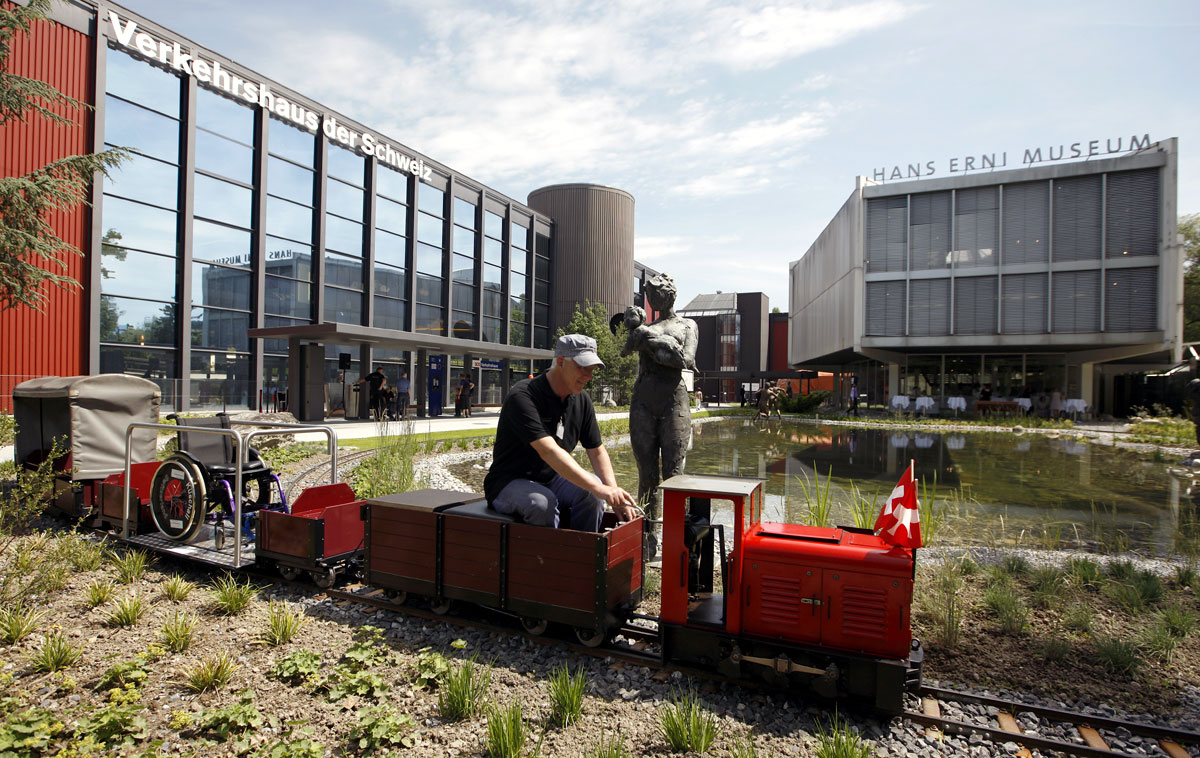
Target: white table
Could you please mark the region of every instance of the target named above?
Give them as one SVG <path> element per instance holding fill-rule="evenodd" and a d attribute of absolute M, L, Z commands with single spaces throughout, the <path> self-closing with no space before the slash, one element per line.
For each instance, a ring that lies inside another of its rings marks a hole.
<path fill-rule="evenodd" d="M 950 450 L 962 450 L 965 446 L 965 437 L 960 435 L 952 435 L 946 438 L 946 447 Z"/>
<path fill-rule="evenodd" d="M 893 433 L 890 437 L 890 443 L 893 448 L 902 449 L 906 448 L 909 443 L 909 436 L 905 433 Z"/>
<path fill-rule="evenodd" d="M 1032 405 L 1032 402 L 1030 398 L 1016 398 L 1015 401 L 1019 405 L 1020 405 L 1024 413 L 1028 413 L 1031 409 Z"/>
<path fill-rule="evenodd" d="M 891 408 L 899 410 L 907 410 L 909 406 L 909 398 L 905 395 L 894 395 L 891 400 Z"/>
<path fill-rule="evenodd" d="M 1087 410 L 1087 404 L 1082 398 L 1072 398 L 1064 400 L 1063 408 L 1064 412 L 1070 413 L 1074 416 Z"/>
<path fill-rule="evenodd" d="M 966 402 L 964 397 L 960 396 L 951 396 L 946 399 L 947 408 L 957 411 L 966 411 Z"/>
<path fill-rule="evenodd" d="M 921 396 L 916 399 L 915 408 L 917 412 L 926 412 L 936 407 L 936 404 L 933 398 L 928 396 Z"/>
<path fill-rule="evenodd" d="M 915 446 L 919 449 L 928 449 L 933 447 L 935 440 L 934 435 L 916 434 L 915 437 Z"/>

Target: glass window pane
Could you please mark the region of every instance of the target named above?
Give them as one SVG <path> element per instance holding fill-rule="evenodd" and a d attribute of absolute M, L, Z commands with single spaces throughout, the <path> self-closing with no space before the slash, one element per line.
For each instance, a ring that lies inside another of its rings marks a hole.
<path fill-rule="evenodd" d="M 402 268 L 407 268 L 406 255 L 407 241 L 405 237 L 392 234 L 386 231 L 376 229 L 375 235 L 375 261 Z"/>
<path fill-rule="evenodd" d="M 415 309 L 416 321 L 416 327 L 414 331 L 440 335 L 444 333 L 445 329 L 443 312 L 441 308 L 422 305 L 417 305 Z"/>
<path fill-rule="evenodd" d="M 523 295 L 509 297 L 509 315 L 510 321 L 524 323 L 528 323 L 530 316 L 527 298 Z"/>
<path fill-rule="evenodd" d="M 510 252 L 510 269 L 516 273 L 525 274 L 527 271 L 527 263 L 528 253 L 514 248 Z"/>
<path fill-rule="evenodd" d="M 249 310 L 251 306 L 251 275 L 249 271 L 223 267 L 199 262 L 193 264 L 192 281 L 192 305 Z"/>
<path fill-rule="evenodd" d="M 374 269 L 374 293 L 404 300 L 407 296 L 406 271 L 385 265 L 376 265 Z"/>
<path fill-rule="evenodd" d="M 444 203 L 445 193 L 442 191 L 430 185 L 423 183 L 418 183 L 418 204 L 419 210 L 432 214 L 440 218 L 445 216 Z"/>
<path fill-rule="evenodd" d="M 508 344 L 516 346 L 524 346 L 528 345 L 529 339 L 529 328 L 528 323 L 513 321 L 510 324 L 510 331 Z"/>
<path fill-rule="evenodd" d="M 549 287 L 547 282 L 539 280 L 535 280 L 534 293 L 534 298 L 536 302 L 543 303 L 549 303 L 549 298 L 548 291 Z"/>
<path fill-rule="evenodd" d="M 550 345 L 550 336 L 548 328 L 542 327 L 534 327 L 534 340 L 533 347 L 539 349 L 549 349 Z"/>
<path fill-rule="evenodd" d="M 547 280 L 549 279 L 549 259 L 539 256 L 535 256 L 534 262 L 535 264 L 535 278 Z"/>
<path fill-rule="evenodd" d="M 176 342 L 175 331 L 175 306 L 168 303 L 146 301 L 104 295 L 101 304 L 101 340 L 144 345 L 174 346 Z"/>
<path fill-rule="evenodd" d="M 127 198 L 141 201 L 166 208 L 176 209 L 179 191 L 178 186 L 178 168 L 154 159 L 134 155 L 113 170 L 111 179 L 105 179 L 105 191 Z"/>
<path fill-rule="evenodd" d="M 310 248 L 291 241 L 269 236 L 266 239 L 266 273 L 273 274 L 307 281 L 311 281 L 312 257 Z"/>
<path fill-rule="evenodd" d="M 373 326 L 380 328 L 402 330 L 406 329 L 405 318 L 405 309 L 403 301 L 387 297 L 375 296 L 374 301 Z"/>
<path fill-rule="evenodd" d="M 474 339 L 476 316 L 472 313 L 454 311 L 452 314 L 452 321 L 453 325 L 452 336 L 461 339 Z"/>
<path fill-rule="evenodd" d="M 474 259 L 472 258 L 455 254 L 452 260 L 452 278 L 457 282 L 463 282 L 469 284 L 474 284 Z"/>
<path fill-rule="evenodd" d="M 515 272 L 510 274 L 509 281 L 509 292 L 511 296 L 515 296 L 525 297 L 526 293 L 526 277 Z"/>
<path fill-rule="evenodd" d="M 196 165 L 198 169 L 218 174 L 248 184 L 253 182 L 253 173 L 254 151 L 250 148 L 202 130 L 196 130 Z"/>
<path fill-rule="evenodd" d="M 549 321 L 549 309 L 548 305 L 539 304 L 535 304 L 534 309 L 534 323 L 543 326 L 547 326 Z"/>
<path fill-rule="evenodd" d="M 376 213 L 375 224 L 377 228 L 386 229 L 394 233 L 403 235 L 407 233 L 407 206 L 396 203 L 381 197 L 377 197 L 375 209 Z"/>
<path fill-rule="evenodd" d="M 175 120 L 110 96 L 105 98 L 105 140 L 108 144 L 132 148 L 146 155 L 177 163 L 179 159 L 179 122 Z"/>
<path fill-rule="evenodd" d="M 193 347 L 244 352 L 249 350 L 247 331 L 250 325 L 248 313 L 197 307 L 191 309 L 191 343 Z"/>
<path fill-rule="evenodd" d="M 325 278 L 326 284 L 358 290 L 364 289 L 362 260 L 356 258 L 352 258 L 332 253 L 328 253 L 325 258 Z"/>
<path fill-rule="evenodd" d="M 376 179 L 376 192 L 393 200 L 408 203 L 408 174 L 395 171 L 381 164 L 377 164 Z"/>
<path fill-rule="evenodd" d="M 313 199 L 313 172 L 309 170 L 275 157 L 269 157 L 267 172 L 268 176 L 267 187 L 269 194 L 289 199 L 307 205 L 312 205 Z"/>
<path fill-rule="evenodd" d="M 249 232 L 199 220 L 193 222 L 193 257 L 226 265 L 248 268 L 251 264 L 251 236 Z"/>
<path fill-rule="evenodd" d="M 474 257 L 475 232 L 455 226 L 453 232 L 453 252 L 468 256 Z"/>
<path fill-rule="evenodd" d="M 484 317 L 481 322 L 481 340 L 494 343 L 501 343 L 503 323 L 501 320 Z"/>
<path fill-rule="evenodd" d="M 334 249 L 347 254 L 358 256 L 362 256 L 362 245 L 363 225 L 327 213 L 326 218 L 325 240 L 327 249 Z"/>
<path fill-rule="evenodd" d="M 461 284 L 457 282 L 453 284 L 452 301 L 452 307 L 457 311 L 475 312 L 474 298 L 475 288 L 472 286 Z"/>
<path fill-rule="evenodd" d="M 158 209 L 106 195 L 103 200 L 103 227 L 115 242 L 123 246 L 174 255 L 176 251 L 176 212 Z"/>
<path fill-rule="evenodd" d="M 160 297 L 175 299 L 176 258 L 128 250 L 105 244 L 102 249 L 101 274 L 101 293 L 141 296 L 153 293 Z"/>
<path fill-rule="evenodd" d="M 529 229 L 514 223 L 511 226 L 511 246 L 515 248 L 519 248 L 523 250 L 528 250 L 528 241 Z"/>
<path fill-rule="evenodd" d="M 485 264 L 483 271 L 483 286 L 488 289 L 492 289 L 498 291 L 502 290 L 503 276 L 503 272 L 501 268 L 497 266 L 493 266 L 489 264 Z"/>
<path fill-rule="evenodd" d="M 503 297 L 501 293 L 487 290 L 483 290 L 482 297 L 483 314 L 486 316 L 499 317 L 503 317 L 504 313 L 503 308 Z"/>
<path fill-rule="evenodd" d="M 295 128 L 272 116 L 269 120 L 268 133 L 268 141 L 269 153 L 287 158 L 311 169 L 314 165 L 315 137 L 312 133 Z"/>
<path fill-rule="evenodd" d="M 483 257 L 486 263 L 498 266 L 502 265 L 503 258 L 502 254 L 503 246 L 501 242 L 490 237 L 484 239 Z"/>
<path fill-rule="evenodd" d="M 327 286 L 325 290 L 325 312 L 324 317 L 327 322 L 333 322 L 355 324 L 362 324 L 363 294 Z"/>
<path fill-rule="evenodd" d="M 235 405 L 246 407 L 252 391 L 248 356 L 228 353 L 223 351 L 218 353 L 195 350 L 191 357 L 189 398 L 192 408 L 222 408 Z"/>
<path fill-rule="evenodd" d="M 418 213 L 418 241 L 426 243 L 441 248 L 443 239 L 443 220 L 433 217 L 425 213 Z"/>
<path fill-rule="evenodd" d="M 267 327 L 286 326 L 293 326 L 310 323 L 310 319 L 294 319 L 271 316 L 264 316 L 264 325 Z M 288 339 L 278 340 L 270 339 L 262 341 L 264 353 L 276 353 L 285 355 L 288 351 Z M 268 361 L 273 360 L 269 358 L 264 360 L 264 368 L 266 371 Z M 286 358 L 282 358 L 282 362 L 286 365 Z M 286 369 L 284 373 L 286 376 Z"/>
<path fill-rule="evenodd" d="M 418 272 L 417 277 L 417 298 L 418 302 L 440 306 L 444 304 L 443 288 L 441 279 L 424 274 Z"/>
<path fill-rule="evenodd" d="M 417 245 L 417 253 L 416 268 L 418 272 L 441 277 L 443 269 L 442 267 L 443 255 L 442 249 L 421 243 Z"/>
<path fill-rule="evenodd" d="M 485 230 L 485 234 L 496 239 L 503 239 L 503 229 L 504 221 L 503 217 L 490 211 L 485 211 L 484 216 Z"/>
<path fill-rule="evenodd" d="M 265 300 L 264 309 L 266 313 L 274 314 L 302 319 L 306 321 L 311 318 L 311 285 L 306 282 L 298 282 L 267 275 L 265 283 Z"/>
<path fill-rule="evenodd" d="M 252 205 L 252 193 L 249 189 L 209 177 L 197 174 L 195 178 L 195 216 L 221 221 L 246 228 L 250 228 Z"/>
<path fill-rule="evenodd" d="M 100 368 L 102 373 L 123 373 L 148 378 L 157 382 L 164 390 L 162 397 L 165 409 L 167 403 L 173 402 L 174 395 L 171 391 L 175 377 L 174 354 L 163 350 L 115 347 L 102 345 L 100 349 Z"/>
<path fill-rule="evenodd" d="M 180 79 L 174 75 L 119 51 L 109 48 L 107 52 L 106 69 L 106 91 L 174 117 L 178 118 L 181 95 Z"/>
<path fill-rule="evenodd" d="M 254 145 L 254 115 L 251 109 L 201 86 L 197 89 L 196 118 L 197 126 L 238 141 L 247 145 Z"/>
<path fill-rule="evenodd" d="M 475 219 L 477 207 L 471 203 L 461 198 L 454 198 L 454 206 L 453 211 L 455 224 L 471 229 L 475 229 L 476 225 Z"/>
<path fill-rule="evenodd" d="M 364 183 L 365 167 L 364 158 L 342 147 L 330 144 L 327 153 L 328 164 L 327 171 L 329 176 L 341 179 L 361 187 Z"/>
<path fill-rule="evenodd" d="M 363 190 L 355 188 L 337 180 L 331 179 L 327 184 L 326 210 L 352 220 L 360 222 L 363 220 Z"/>
<path fill-rule="evenodd" d="M 306 207 L 287 201 L 268 196 L 267 203 L 267 210 L 266 229 L 269 234 L 280 237 L 284 237 L 308 245 L 311 241 L 313 212 L 311 208 Z"/>

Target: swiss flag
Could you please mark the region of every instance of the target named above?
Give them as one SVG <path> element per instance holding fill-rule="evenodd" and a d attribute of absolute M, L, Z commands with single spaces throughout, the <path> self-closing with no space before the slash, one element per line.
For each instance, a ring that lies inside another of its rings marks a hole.
<path fill-rule="evenodd" d="M 891 494 L 886 500 L 874 526 L 875 533 L 891 545 L 917 549 L 923 545 L 920 529 L 919 503 L 917 496 L 917 487 L 914 475 L 914 462 L 910 460 L 910 464 Z"/>

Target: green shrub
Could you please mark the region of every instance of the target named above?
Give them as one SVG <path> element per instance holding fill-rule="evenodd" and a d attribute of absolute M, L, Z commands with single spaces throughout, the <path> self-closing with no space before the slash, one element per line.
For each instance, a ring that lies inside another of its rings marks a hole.
<path fill-rule="evenodd" d="M 716 717 L 702 707 L 694 690 L 684 693 L 679 691 L 659 710 L 660 731 L 674 752 L 684 752 L 705 753 L 716 739 L 717 733 Z"/>
<path fill-rule="evenodd" d="M 565 663 L 561 667 L 552 672 L 549 681 L 549 685 L 552 717 L 553 721 L 561 726 L 566 726 L 578 720 L 581 716 L 583 697 L 587 682 L 586 674 L 581 665 L 573 674 Z"/>
<path fill-rule="evenodd" d="M 492 668 L 490 664 L 486 666 L 479 665 L 474 657 L 461 663 L 445 677 L 438 696 L 438 708 L 442 717 L 452 721 L 457 721 L 473 717 L 483 710 L 485 698 L 491 682 Z"/>

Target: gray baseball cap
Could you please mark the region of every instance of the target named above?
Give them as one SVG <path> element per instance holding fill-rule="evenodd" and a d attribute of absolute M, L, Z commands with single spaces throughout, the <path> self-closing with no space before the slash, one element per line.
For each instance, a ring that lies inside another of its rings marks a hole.
<path fill-rule="evenodd" d="M 598 366 L 603 367 L 604 365 L 597 353 L 597 344 L 594 338 L 580 334 L 568 334 L 558 338 L 555 350 L 555 356 L 569 358 L 581 367 Z"/>

